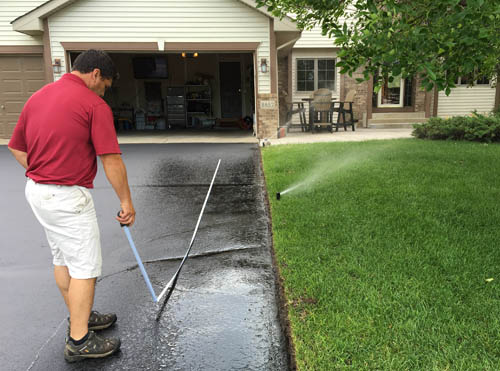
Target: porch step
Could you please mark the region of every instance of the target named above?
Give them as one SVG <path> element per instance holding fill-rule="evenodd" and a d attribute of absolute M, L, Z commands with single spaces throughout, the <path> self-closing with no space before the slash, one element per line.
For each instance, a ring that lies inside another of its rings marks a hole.
<path fill-rule="evenodd" d="M 425 119 L 425 113 L 424 111 L 421 111 L 417 112 L 399 112 L 377 113 L 372 113 L 372 119 L 376 120 L 383 119 L 412 119 L 421 118 Z"/>
<path fill-rule="evenodd" d="M 409 118 L 405 117 L 407 118 L 400 118 L 380 119 L 370 119 L 368 120 L 368 124 L 389 124 L 410 123 L 420 123 L 426 121 L 426 118 Z"/>
<path fill-rule="evenodd" d="M 418 112 L 398 112 L 376 113 L 372 113 L 372 118 L 368 120 L 367 125 L 370 128 L 413 128 L 413 123 L 420 123 L 426 121 L 425 112 L 420 111 Z"/>
<path fill-rule="evenodd" d="M 368 128 L 375 129 L 399 129 L 403 128 L 408 129 L 413 129 L 413 124 L 415 123 L 407 123 L 403 122 L 397 123 L 376 123 L 374 124 L 369 122 L 368 124 Z"/>

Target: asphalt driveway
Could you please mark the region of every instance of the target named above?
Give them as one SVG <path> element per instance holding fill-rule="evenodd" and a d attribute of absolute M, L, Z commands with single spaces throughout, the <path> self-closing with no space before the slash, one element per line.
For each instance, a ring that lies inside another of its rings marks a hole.
<path fill-rule="evenodd" d="M 103 277 L 98 281 L 95 310 L 117 312 L 118 324 L 104 333 L 122 338 L 122 351 L 108 359 L 67 364 L 62 354 L 66 329 L 66 309 L 53 279 L 50 252 L 43 232 L 25 201 L 23 169 L 17 165 L 5 146 L 0 146 L 0 245 L 0 315 L 3 321 L 0 337 L 0 366 L 4 370 L 287 370 L 287 359 L 283 334 L 279 326 L 267 215 L 264 203 L 264 189 L 257 144 L 132 144 L 122 146 L 138 218 L 131 231 L 154 287 L 158 293 L 173 275 L 189 243 L 218 158 L 223 159 L 189 259 L 185 265 L 175 291 L 158 322 L 154 321 L 158 307 L 152 302 L 125 236 L 114 217 L 120 205 L 100 167 L 93 194 L 101 230 L 103 249 Z"/>

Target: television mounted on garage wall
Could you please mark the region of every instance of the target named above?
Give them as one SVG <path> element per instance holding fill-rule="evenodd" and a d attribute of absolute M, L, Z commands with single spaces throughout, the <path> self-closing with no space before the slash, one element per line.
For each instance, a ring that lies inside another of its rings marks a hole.
<path fill-rule="evenodd" d="M 139 57 L 133 57 L 133 67 L 134 77 L 138 79 L 146 79 L 150 78 L 159 79 L 164 79 L 168 78 L 167 60 L 166 56 L 143 56 Z"/>

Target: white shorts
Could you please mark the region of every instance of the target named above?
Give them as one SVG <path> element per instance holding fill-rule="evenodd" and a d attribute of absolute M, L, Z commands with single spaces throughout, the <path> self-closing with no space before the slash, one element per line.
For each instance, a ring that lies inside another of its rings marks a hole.
<path fill-rule="evenodd" d="M 57 266 L 67 266 L 70 276 L 77 279 L 87 279 L 100 276 L 101 272 L 102 262 L 99 230 L 92 196 L 87 188 L 78 186 L 66 186 L 47 184 L 39 184 L 28 178 L 25 193 L 27 199 L 36 217 L 44 228 L 53 257 L 53 264 Z"/>

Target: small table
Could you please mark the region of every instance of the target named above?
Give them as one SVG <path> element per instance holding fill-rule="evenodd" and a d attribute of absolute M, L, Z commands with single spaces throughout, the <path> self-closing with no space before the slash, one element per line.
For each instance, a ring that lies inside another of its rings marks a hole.
<path fill-rule="evenodd" d="M 308 106 L 309 116 L 309 127 L 312 133 L 314 121 L 313 112 L 310 108 L 310 103 L 315 99 L 313 98 L 302 98 L 301 100 L 308 103 L 309 107 Z M 338 99 L 334 98 L 330 98 L 332 103 L 336 101 Z M 322 115 L 324 114 L 322 113 L 321 113 Z"/>

